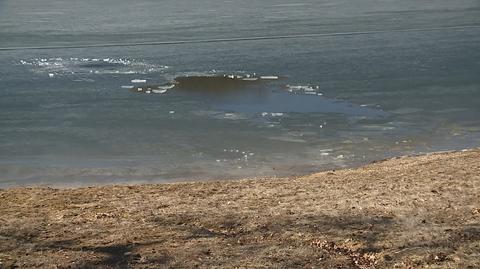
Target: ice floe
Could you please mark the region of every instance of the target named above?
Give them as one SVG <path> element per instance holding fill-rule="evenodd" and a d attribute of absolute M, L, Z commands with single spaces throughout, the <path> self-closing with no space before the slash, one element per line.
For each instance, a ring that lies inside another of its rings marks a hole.
<path fill-rule="evenodd" d="M 148 81 L 145 79 L 132 79 L 131 82 L 134 83 L 145 83 Z"/>
<path fill-rule="evenodd" d="M 280 117 L 284 116 L 284 113 L 282 112 L 274 112 L 270 113 L 266 112 L 262 112 L 261 115 L 263 117 Z"/>
<path fill-rule="evenodd" d="M 277 76 L 260 76 L 260 79 L 265 80 L 277 80 L 280 78 Z"/>
<path fill-rule="evenodd" d="M 320 86 L 301 85 L 286 85 L 286 87 L 287 91 L 292 93 L 297 94 L 314 95 L 321 96 L 324 94 L 320 92 L 319 91 Z"/>
<path fill-rule="evenodd" d="M 163 89 L 159 90 L 152 90 L 153 93 L 158 94 L 163 94 L 167 92 L 169 90 Z"/>
<path fill-rule="evenodd" d="M 116 58 L 85 58 L 73 57 L 69 58 L 54 57 L 50 58 L 44 58 L 22 59 L 19 61 L 21 65 L 29 66 L 34 73 L 53 73 L 62 75 L 83 74 L 94 74 L 98 75 L 107 74 L 117 74 L 121 75 L 136 74 L 145 74 L 158 72 L 162 72 L 169 67 L 168 66 L 149 63 L 138 59 Z"/>
<path fill-rule="evenodd" d="M 159 88 L 157 89 L 165 90 L 169 90 L 174 88 L 175 86 L 175 84 L 173 83 L 171 84 L 169 84 L 157 86 Z"/>
<path fill-rule="evenodd" d="M 175 84 L 171 83 L 167 83 L 169 84 L 159 85 L 149 85 L 139 86 L 132 92 L 140 93 L 144 93 L 148 94 L 152 93 L 157 94 L 164 94 L 168 92 L 168 90 L 173 89 L 175 86 Z"/>

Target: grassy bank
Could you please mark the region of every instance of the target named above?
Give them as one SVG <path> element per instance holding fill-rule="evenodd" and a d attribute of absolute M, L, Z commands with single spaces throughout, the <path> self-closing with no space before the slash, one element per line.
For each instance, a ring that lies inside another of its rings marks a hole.
<path fill-rule="evenodd" d="M 424 268 L 480 268 L 480 149 L 459 152 L 439 153 L 422 156 L 397 158 L 379 162 L 359 168 L 324 172 L 299 178 L 269 179 L 128 186 L 109 186 L 74 189 L 22 188 L 0 190 L 0 268 L 197 268 Z"/>

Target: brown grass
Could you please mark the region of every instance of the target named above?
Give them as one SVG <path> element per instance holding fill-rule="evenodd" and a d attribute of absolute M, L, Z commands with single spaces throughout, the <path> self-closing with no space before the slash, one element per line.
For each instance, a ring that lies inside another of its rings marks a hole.
<path fill-rule="evenodd" d="M 0 190 L 0 268 L 280 268 L 480 268 L 480 149 L 460 152 L 441 153 L 415 157 L 404 157 L 378 162 L 361 168 L 324 172 L 299 178 L 269 179 L 128 186 L 111 186 L 74 189 L 28 188 Z"/>

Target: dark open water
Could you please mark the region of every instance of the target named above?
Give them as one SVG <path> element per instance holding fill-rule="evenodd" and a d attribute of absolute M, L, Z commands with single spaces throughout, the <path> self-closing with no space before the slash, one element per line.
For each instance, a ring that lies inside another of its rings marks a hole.
<path fill-rule="evenodd" d="M 336 167 L 353 166 L 389 156 L 480 146 L 480 2 L 472 0 L 402 1 L 292 1 L 144 0 L 137 1 L 0 0 L 0 187 L 24 185 L 79 185 L 146 182 L 301 174 Z M 138 94 L 122 86 L 144 87 L 145 83 L 131 83 L 134 79 L 147 80 L 146 84 L 164 84 L 180 76 L 209 76 L 246 73 L 281 76 L 279 80 L 265 81 L 246 87 L 229 88 L 222 84 L 170 89 L 165 94 Z M 301 35 L 305 34 L 326 34 L 313 37 L 137 46 L 67 48 L 72 46 L 202 40 Z M 14 49 L 21 47 L 58 47 L 54 49 Z"/>

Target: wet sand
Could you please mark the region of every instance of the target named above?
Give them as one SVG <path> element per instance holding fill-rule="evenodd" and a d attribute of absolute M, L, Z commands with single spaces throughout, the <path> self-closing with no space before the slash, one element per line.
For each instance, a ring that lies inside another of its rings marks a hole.
<path fill-rule="evenodd" d="M 235 181 L 126 186 L 108 186 L 73 189 L 19 188 L 0 190 L 0 268 L 286 268 L 480 268 L 480 149 L 457 152 L 438 153 L 421 156 L 396 158 L 378 162 L 360 168 L 323 172 L 298 178 L 241 180 Z"/>

